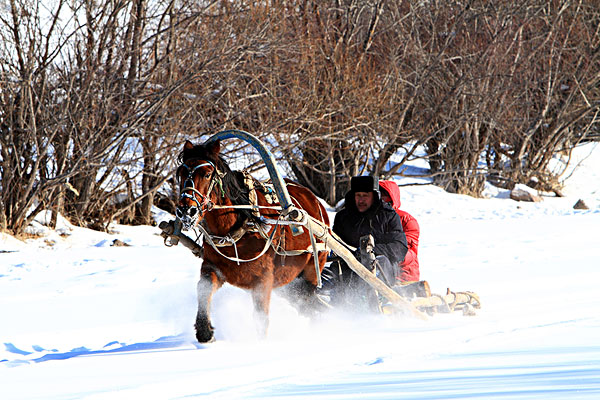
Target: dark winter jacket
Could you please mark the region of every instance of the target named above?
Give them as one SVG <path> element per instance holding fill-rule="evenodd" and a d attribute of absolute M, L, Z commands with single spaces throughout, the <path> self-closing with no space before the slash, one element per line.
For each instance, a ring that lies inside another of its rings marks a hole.
<path fill-rule="evenodd" d="M 374 191 L 374 203 L 366 212 L 360 213 L 356 207 L 354 197 L 355 191 L 351 190 L 346 194 L 344 208 L 337 213 L 334 220 L 333 231 L 346 243 L 354 247 L 358 247 L 360 238 L 369 234 L 373 235 L 375 243 L 374 251 L 376 255 L 384 255 L 393 263 L 398 263 L 403 261 L 407 250 L 407 244 L 405 235 L 403 231 L 401 222 L 399 217 L 390 205 L 381 203 L 378 191 Z"/>
<path fill-rule="evenodd" d="M 400 217 L 404 232 L 406 236 L 408 247 L 408 251 L 404 260 L 400 265 L 402 271 L 400 278 L 401 282 L 412 281 L 419 281 L 420 275 L 418 256 L 418 249 L 420 230 L 417 220 L 409 213 L 400 209 L 401 203 L 399 186 L 393 181 L 379 181 L 380 187 L 388 193 L 392 200 L 392 206 Z"/>

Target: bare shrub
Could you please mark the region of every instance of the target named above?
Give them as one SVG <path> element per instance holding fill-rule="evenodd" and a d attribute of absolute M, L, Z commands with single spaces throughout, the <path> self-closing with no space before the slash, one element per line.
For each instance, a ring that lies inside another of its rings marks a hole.
<path fill-rule="evenodd" d="M 46 208 L 67 215 L 74 223 L 105 228 L 112 221 L 149 224 L 155 200 L 172 209 L 175 189 L 172 172 L 182 139 L 199 142 L 217 131 L 233 128 L 252 132 L 273 149 L 281 168 L 333 205 L 345 194 L 351 175 L 372 174 L 387 178 L 403 174 L 404 164 L 418 157 L 427 157 L 433 182 L 452 192 L 480 195 L 486 178 L 505 187 L 536 180 L 541 189 L 558 191 L 556 172 L 548 171 L 549 160 L 556 154 L 597 135 L 600 100 L 600 13 L 594 1 L 557 2 L 493 0 L 402 2 L 379 0 L 303 0 L 255 2 L 191 1 L 72 2 L 56 0 L 42 12 L 39 1 L 14 0 L 0 10 L 0 228 L 20 233 L 39 210 Z M 227 156 L 252 170 L 261 167 L 261 161 L 242 158 L 249 148 L 246 144 L 230 143 Z"/>
<path fill-rule="evenodd" d="M 504 106 L 506 117 L 500 120 L 490 146 L 488 157 L 490 168 L 495 173 L 494 178 L 508 186 L 521 182 L 526 183 L 534 179 L 538 181 L 540 189 L 549 191 L 558 190 L 557 176 L 548 171 L 548 165 L 554 155 L 576 145 L 598 126 L 600 75 L 600 38 L 598 27 L 600 12 L 594 2 L 580 1 L 565 4 L 548 3 L 527 8 L 524 13 L 515 15 L 520 21 L 520 29 L 515 32 L 513 49 L 511 49 L 512 73 L 506 77 L 507 94 Z"/>
<path fill-rule="evenodd" d="M 48 22 L 40 8 L 31 9 L 28 1 L 10 2 L 10 9 L 2 11 L 0 31 L 3 41 L 1 70 L 2 86 L 1 143 L 2 227 L 19 234 L 40 209 L 47 208 L 64 213 L 75 223 L 104 227 L 120 210 L 114 209 L 115 197 L 119 192 L 126 192 L 127 182 L 119 172 L 124 169 L 141 171 L 142 193 L 130 199 L 125 208 L 141 203 L 136 221 L 148 223 L 152 196 L 169 176 L 170 167 L 163 171 L 170 154 L 171 139 L 177 135 L 158 132 L 155 115 L 173 88 L 149 91 L 152 69 L 145 61 L 147 53 L 141 50 L 148 37 L 144 32 L 159 15 L 148 18 L 146 1 L 126 3 L 72 3 L 61 0 L 55 2 Z M 62 25 L 59 16 L 71 15 L 68 26 Z"/>

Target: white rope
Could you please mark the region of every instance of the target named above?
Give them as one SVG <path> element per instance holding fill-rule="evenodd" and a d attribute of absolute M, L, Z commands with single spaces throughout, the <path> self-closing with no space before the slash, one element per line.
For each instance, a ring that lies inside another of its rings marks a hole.
<path fill-rule="evenodd" d="M 280 206 L 270 206 L 248 205 L 213 205 L 212 209 L 225 209 L 229 208 L 234 209 L 270 209 L 282 211 L 282 207 Z"/>
<path fill-rule="evenodd" d="M 314 234 L 312 228 L 310 224 L 308 224 L 309 235 L 312 247 L 313 247 L 313 258 L 315 266 L 315 269 L 317 281 L 317 288 L 321 288 L 322 286 L 321 272 L 319 267 L 319 263 L 318 259 L 319 255 L 317 248 Z"/>
<path fill-rule="evenodd" d="M 235 257 L 230 257 L 222 253 L 217 247 L 212 238 L 213 236 L 206 231 L 203 226 L 199 225 L 197 227 L 202 231 L 204 240 L 206 240 L 217 253 L 223 257 L 231 261 L 235 261 L 238 265 L 242 262 L 249 262 L 257 260 L 265 254 L 272 242 L 277 226 L 274 227 L 273 230 L 265 242 L 265 246 L 261 252 L 255 257 L 250 259 L 241 259 L 238 257 L 237 246 L 235 242 L 233 242 L 234 248 L 236 255 Z M 222 237 L 223 241 L 228 239 L 226 237 Z"/>

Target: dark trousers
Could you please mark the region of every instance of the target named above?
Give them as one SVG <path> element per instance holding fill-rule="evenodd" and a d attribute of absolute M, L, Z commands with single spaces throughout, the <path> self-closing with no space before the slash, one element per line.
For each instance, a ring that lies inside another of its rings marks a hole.
<path fill-rule="evenodd" d="M 324 281 L 324 285 L 330 293 L 332 306 L 346 306 L 361 310 L 370 310 L 374 311 L 378 310 L 378 300 L 376 291 L 365 281 L 361 278 L 351 269 L 347 265 L 344 261 L 339 259 L 334 261 L 323 270 Z M 396 276 L 400 273 L 398 265 L 390 262 L 388 258 L 383 256 L 377 256 L 374 264 L 370 269 L 374 267 L 376 276 L 390 287 L 394 285 Z"/>

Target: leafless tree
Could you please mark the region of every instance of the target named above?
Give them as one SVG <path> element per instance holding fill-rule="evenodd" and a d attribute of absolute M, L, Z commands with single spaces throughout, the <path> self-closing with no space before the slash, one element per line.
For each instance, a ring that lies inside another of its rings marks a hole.
<path fill-rule="evenodd" d="M 129 223 L 151 223 L 151 207 L 158 201 L 172 208 L 175 185 L 171 175 L 183 138 L 198 142 L 218 131 L 233 128 L 252 132 L 273 148 L 281 168 L 333 205 L 345 194 L 351 175 L 372 174 L 387 178 L 404 174 L 404 165 L 420 156 L 427 159 L 434 182 L 450 191 L 479 196 L 486 178 L 506 187 L 535 179 L 544 190 L 556 189 L 557 177 L 547 166 L 557 152 L 566 150 L 599 132 L 600 78 L 600 13 L 594 1 L 493 0 L 443 1 L 337 0 L 242 1 L 204 0 L 53 1 L 9 0 L 0 8 L 0 227 L 19 234 L 40 209 L 50 209 L 80 224 L 105 228 L 113 219 Z M 261 161 L 248 156 L 247 144 L 228 143 L 225 151 L 231 160 L 250 169 L 261 167 Z"/>
<path fill-rule="evenodd" d="M 146 1 L 96 3 L 88 1 L 75 3 L 59 0 L 52 4 L 54 8 L 41 7 L 41 2 L 13 1 L 0 15 L 2 42 L 2 109 L 0 114 L 2 134 L 0 145 L 2 153 L 2 227 L 19 234 L 40 209 L 46 208 L 65 213 L 75 223 L 103 226 L 122 211 L 115 208 L 115 195 L 127 188 L 127 179 L 123 179 L 122 170 L 141 171 L 142 192 L 127 200 L 123 210 L 141 203 L 137 221 L 148 223 L 152 196 L 169 176 L 169 171 L 158 170 L 171 153 L 170 149 L 179 131 L 159 132 L 155 115 L 180 82 L 173 83 L 171 87 L 152 87 L 153 70 L 146 61 L 143 43 L 151 37 L 145 30 L 160 29 L 161 3 L 157 3 L 158 13 L 148 18 Z M 164 34 L 168 29 L 151 31 L 155 36 Z"/>
<path fill-rule="evenodd" d="M 558 189 L 557 176 L 548 171 L 548 164 L 556 153 L 571 148 L 598 127 L 600 76 L 600 36 L 599 25 L 600 11 L 595 2 L 588 1 L 534 4 L 513 18 L 520 20 L 520 28 L 514 32 L 514 44 L 509 56 L 512 61 L 511 72 L 506 81 L 509 92 L 506 96 L 506 114 L 493 138 L 488 155 L 499 182 L 509 186 L 517 182 L 537 181 L 540 189 L 551 191 Z"/>
<path fill-rule="evenodd" d="M 415 94 L 416 98 L 412 117 L 421 133 L 415 143 L 425 143 L 430 167 L 435 182 L 450 191 L 479 195 L 485 179 L 491 178 L 508 186 L 518 182 L 527 182 L 535 177 L 540 181 L 548 181 L 547 188 L 556 184 L 556 178 L 547 172 L 548 161 L 563 147 L 573 146 L 581 135 L 598 125 L 598 12 L 591 2 L 542 2 L 533 0 L 515 3 L 510 1 L 424 2 L 407 14 L 412 26 L 410 31 L 413 53 L 426 60 L 427 67 L 420 69 L 420 82 L 425 82 Z"/>

